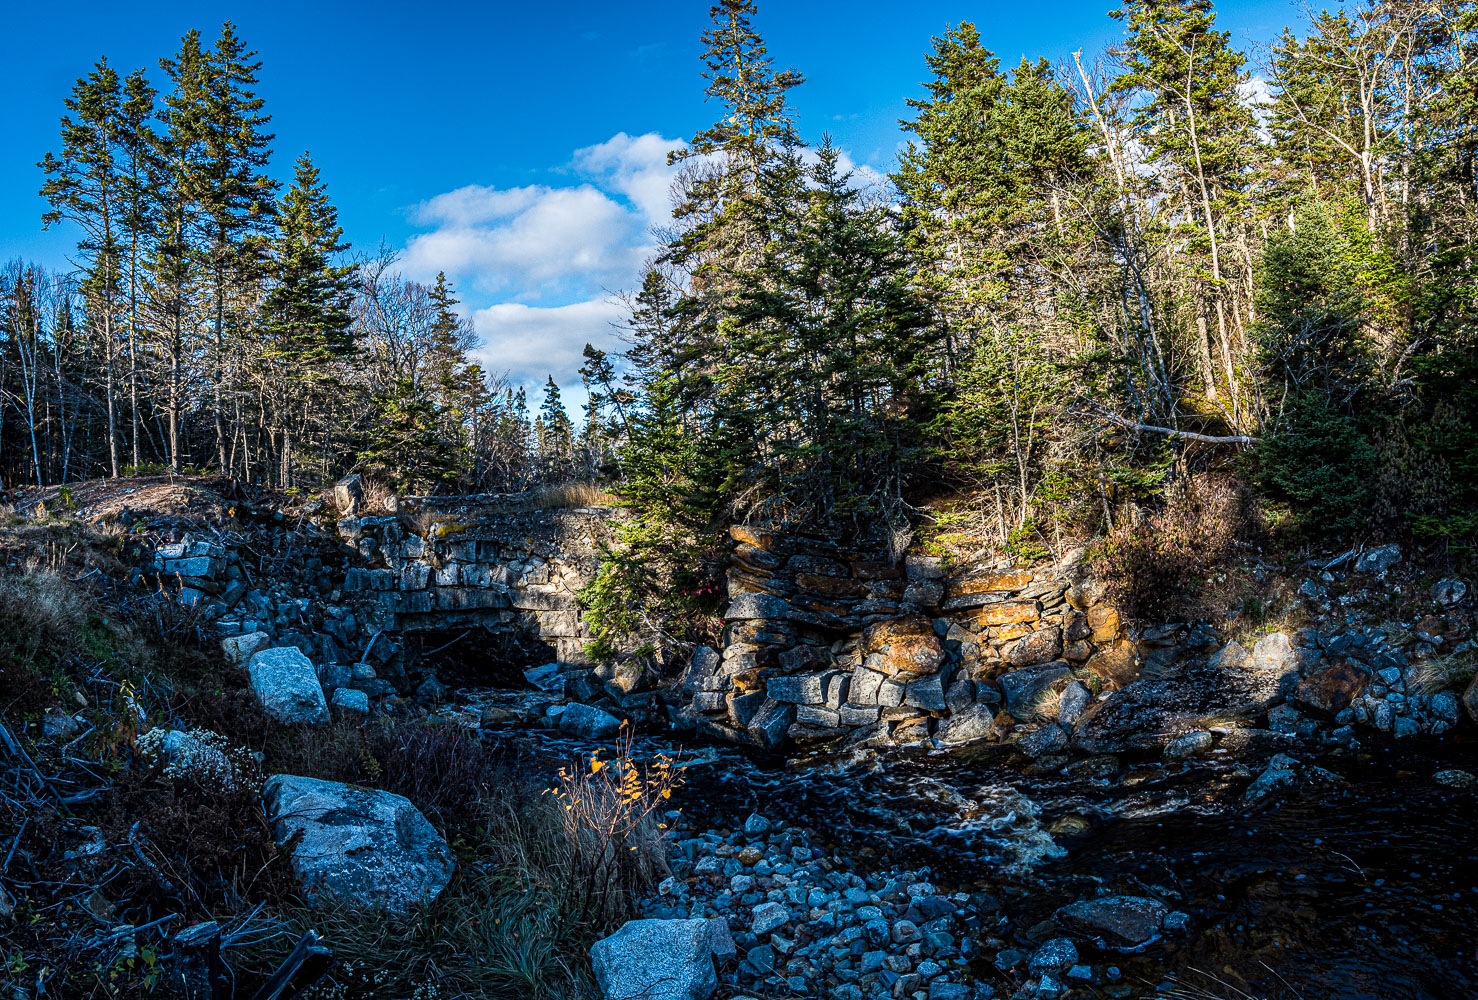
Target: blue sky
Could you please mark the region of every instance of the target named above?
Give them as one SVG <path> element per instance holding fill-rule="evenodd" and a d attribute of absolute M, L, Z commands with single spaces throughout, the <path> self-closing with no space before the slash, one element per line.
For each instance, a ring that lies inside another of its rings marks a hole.
<path fill-rule="evenodd" d="M 608 293 L 634 284 L 651 241 L 649 226 L 666 212 L 666 149 L 708 123 L 716 110 L 703 102 L 698 37 L 707 22 L 707 1 L 634 3 L 284 3 L 146 2 L 139 4 L 11 4 L 0 43 L 0 260 L 21 256 L 64 268 L 75 235 L 63 229 L 41 232 L 38 159 L 55 147 L 62 97 L 101 54 L 122 71 L 143 65 L 158 82 L 157 62 L 191 26 L 212 38 L 228 18 L 264 62 L 261 87 L 277 138 L 274 172 L 289 177 L 293 158 L 306 148 L 321 168 L 351 242 L 368 250 L 384 240 L 402 251 L 406 275 L 427 280 L 440 268 L 452 275 L 480 332 L 483 364 L 520 382 L 573 381 L 586 340 L 617 348 L 610 325 L 620 314 Z M 758 23 L 778 66 L 799 68 L 808 82 L 791 92 L 804 136 L 813 140 L 827 129 L 856 165 L 885 173 L 893 166 L 907 97 L 918 96 L 931 36 L 962 20 L 972 20 L 1007 67 L 1024 56 L 1060 61 L 1078 47 L 1090 58 L 1117 38 L 1120 25 L 1106 16 L 1112 0 L 1011 3 L 760 0 Z M 1219 21 L 1249 51 L 1300 15 L 1289 0 L 1223 3 Z"/>

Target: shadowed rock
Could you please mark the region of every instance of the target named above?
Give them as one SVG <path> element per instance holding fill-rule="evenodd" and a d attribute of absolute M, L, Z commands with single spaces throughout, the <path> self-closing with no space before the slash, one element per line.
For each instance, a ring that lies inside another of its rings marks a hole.
<path fill-rule="evenodd" d="M 263 790 L 264 806 L 279 845 L 301 833 L 301 839 L 293 846 L 292 865 L 311 902 L 325 899 L 404 915 L 439 896 L 454 871 L 454 860 L 447 843 L 423 816 L 404 796 L 320 779 L 277 774 L 267 780 Z"/>

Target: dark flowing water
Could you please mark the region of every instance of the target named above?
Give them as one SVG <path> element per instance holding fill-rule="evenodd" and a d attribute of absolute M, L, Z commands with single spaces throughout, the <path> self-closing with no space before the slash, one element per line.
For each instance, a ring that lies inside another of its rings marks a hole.
<path fill-rule="evenodd" d="M 928 868 L 941 890 L 977 893 L 989 915 L 975 929 L 976 975 L 1009 997 L 1014 980 L 995 966 L 1000 951 L 1026 953 L 1055 932 L 1047 922 L 1058 906 L 1103 894 L 1151 895 L 1192 916 L 1189 934 L 1154 941 L 1137 953 L 1100 953 L 1080 944 L 1081 961 L 1118 975 L 1074 990 L 1077 996 L 1217 998 L 1228 1000 L 1475 1000 L 1478 988 L 1478 785 L 1459 790 L 1433 781 L 1434 772 L 1456 768 L 1478 774 L 1478 744 L 1385 745 L 1317 760 L 1343 781 L 1286 791 L 1261 808 L 1243 810 L 1241 793 L 1268 754 L 1213 757 L 1184 765 L 1100 758 L 1043 773 L 1004 748 L 968 748 L 946 752 L 913 748 L 784 759 L 751 754 L 736 748 L 652 737 L 639 740 L 637 754 L 680 749 L 689 761 L 687 785 L 679 794 L 690 824 L 731 827 L 754 810 L 805 826 L 852 858 L 859 869 Z M 493 737 L 515 741 L 540 757 L 573 755 L 590 746 L 536 730 L 508 730 Z"/>

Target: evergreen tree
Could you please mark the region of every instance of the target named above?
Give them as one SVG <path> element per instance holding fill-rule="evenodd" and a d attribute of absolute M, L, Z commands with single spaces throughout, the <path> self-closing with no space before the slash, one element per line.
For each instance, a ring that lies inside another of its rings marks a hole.
<path fill-rule="evenodd" d="M 159 139 L 153 128 L 156 93 L 141 69 L 130 73 L 124 82 L 116 150 L 121 184 L 119 214 L 126 236 L 123 254 L 126 277 L 128 365 L 131 457 L 134 468 L 141 464 L 142 422 L 140 391 L 141 379 L 145 377 L 140 357 L 144 336 L 141 317 L 144 281 L 144 263 L 157 237 L 158 203 L 149 178 L 159 176 Z"/>
<path fill-rule="evenodd" d="M 116 477 L 120 472 L 116 389 L 123 219 L 119 215 L 126 196 L 116 157 L 120 131 L 124 128 L 122 91 L 118 75 L 103 59 L 85 78 L 79 79 L 65 103 L 70 114 L 62 117 L 62 150 L 59 157 L 48 152 L 40 165 L 48 178 L 40 193 L 52 207 L 42 218 L 47 227 L 65 218 L 81 227 L 84 235 L 78 244 L 85 273 L 83 285 L 90 320 L 96 328 L 105 359 L 104 396 L 110 473 Z"/>
<path fill-rule="evenodd" d="M 569 474 L 574 445 L 573 427 L 561 398 L 560 390 L 550 374 L 547 379 L 537 425 L 539 455 L 546 479 L 555 482 L 565 479 Z"/>
<path fill-rule="evenodd" d="M 181 468 L 185 416 L 191 402 L 186 396 L 194 382 L 192 364 L 199 355 L 199 315 L 195 293 L 203 283 L 195 268 L 198 259 L 195 241 L 204 223 L 200 187 L 206 160 L 203 117 L 210 71 L 198 31 L 192 29 L 183 37 L 176 57 L 159 62 L 174 88 L 164 99 L 163 117 L 164 131 L 156 137 L 156 154 L 148 162 L 148 185 L 157 199 L 157 235 L 147 263 L 149 308 L 159 356 L 167 416 L 166 454 L 169 465 L 177 473 Z"/>
<path fill-rule="evenodd" d="M 307 152 L 297 159 L 294 181 L 276 209 L 276 232 L 270 250 L 270 268 L 274 283 L 262 306 L 267 346 L 262 355 L 272 366 L 271 394 L 278 400 L 277 421 L 281 429 L 280 476 L 283 487 L 290 486 L 294 438 L 301 447 L 312 411 L 332 408 L 331 391 L 336 380 L 335 365 L 354 351 L 350 312 L 354 267 L 337 265 L 334 260 L 347 249 L 335 208 Z"/>
<path fill-rule="evenodd" d="M 202 262 L 211 302 L 211 390 L 217 459 L 226 470 L 225 393 L 232 369 L 233 355 L 229 325 L 240 318 L 227 312 L 235 288 L 253 278 L 261 262 L 261 239 L 271 225 L 277 183 L 265 172 L 273 136 L 263 131 L 271 117 L 262 113 L 264 102 L 255 92 L 261 65 L 227 21 L 211 51 L 201 50 L 197 31 L 189 34 L 178 58 L 160 61 L 176 88 L 166 99 L 173 141 L 196 155 L 175 158 L 181 190 L 197 207 L 202 236 L 195 250 Z"/>
<path fill-rule="evenodd" d="M 434 493 L 455 483 L 461 471 L 460 455 L 454 443 L 444 436 L 440 414 L 434 404 L 422 396 L 408 380 L 402 380 L 391 395 L 384 401 L 370 435 L 370 442 L 360 453 L 358 463 L 368 474 L 402 492 L 419 493 Z"/>

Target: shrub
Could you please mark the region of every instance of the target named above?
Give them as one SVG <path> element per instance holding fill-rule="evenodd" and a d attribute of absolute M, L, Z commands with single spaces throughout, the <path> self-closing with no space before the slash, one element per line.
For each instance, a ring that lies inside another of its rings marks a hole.
<path fill-rule="evenodd" d="M 607 922 L 622 910 L 622 895 L 644 891 L 655 882 L 655 871 L 666 869 L 661 843 L 666 824 L 659 821 L 657 813 L 670 799 L 673 791 L 682 784 L 682 774 L 670 757 L 660 754 L 644 768 L 633 760 L 630 735 L 619 741 L 614 760 L 604 761 L 597 750 L 586 761 L 559 769 L 557 785 L 549 790 L 561 808 L 562 830 L 579 899 L 576 917 L 580 923 Z"/>
<path fill-rule="evenodd" d="M 1155 621 L 1200 611 L 1195 602 L 1206 578 L 1233 556 L 1240 541 L 1252 537 L 1260 530 L 1252 498 L 1238 482 L 1221 474 L 1203 474 L 1185 479 L 1168 491 L 1165 506 L 1136 524 L 1122 525 L 1103 541 L 1093 560 L 1094 572 L 1106 581 L 1112 601 L 1126 618 L 1139 621 Z"/>
<path fill-rule="evenodd" d="M 1271 498 L 1288 504 L 1295 526 L 1312 534 L 1330 534 L 1362 525 L 1371 497 L 1375 474 L 1376 450 L 1350 417 L 1341 414 L 1313 393 L 1297 398 L 1285 423 L 1261 441 L 1258 451 L 1260 482 Z"/>

